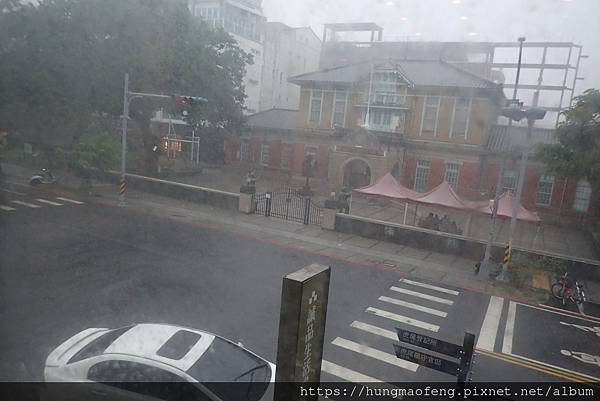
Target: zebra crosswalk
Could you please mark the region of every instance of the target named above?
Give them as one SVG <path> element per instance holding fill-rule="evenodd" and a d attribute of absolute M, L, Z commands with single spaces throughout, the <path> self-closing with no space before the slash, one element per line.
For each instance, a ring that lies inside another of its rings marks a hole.
<path fill-rule="evenodd" d="M 455 289 L 440 287 L 421 281 L 411 280 L 403 278 L 393 284 L 380 296 L 375 299 L 376 304 L 366 307 L 360 317 L 349 324 L 349 330 L 334 337 L 333 341 L 327 346 L 322 365 L 322 380 L 327 381 L 370 382 L 398 382 L 404 380 L 415 380 L 416 374 L 422 370 L 417 364 L 399 359 L 394 353 L 392 344 L 399 342 L 395 329 L 397 327 L 435 336 L 443 326 L 461 294 Z"/>
<path fill-rule="evenodd" d="M 46 207 L 59 207 L 63 206 L 67 203 L 74 205 L 82 205 L 86 203 L 79 200 L 63 197 L 49 197 L 49 199 L 43 198 L 35 198 L 31 199 L 27 198 L 7 200 L 0 204 L 0 212 L 12 213 L 17 212 L 20 210 L 39 209 Z M 26 193 L 21 195 L 25 197 Z"/>

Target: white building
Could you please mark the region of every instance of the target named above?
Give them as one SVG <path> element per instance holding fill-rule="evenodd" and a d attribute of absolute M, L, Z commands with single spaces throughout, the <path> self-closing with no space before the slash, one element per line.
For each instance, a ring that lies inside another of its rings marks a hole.
<path fill-rule="evenodd" d="M 263 48 L 266 20 L 262 12 L 262 0 L 190 0 L 190 8 L 193 15 L 204 19 L 215 27 L 221 27 L 233 36 L 243 50 L 253 55 L 255 64 L 248 66 L 244 81 L 247 97 L 245 106 L 247 113 L 252 114 L 259 111 L 260 93 L 262 82 L 261 78 L 263 66 Z"/>
<path fill-rule="evenodd" d="M 300 92 L 300 86 L 288 82 L 289 77 L 318 70 L 321 48 L 321 41 L 310 27 L 293 28 L 278 22 L 267 22 L 264 45 L 264 57 L 262 71 L 262 83 L 259 110 L 263 111 L 275 108 L 296 110 L 299 108 Z"/>

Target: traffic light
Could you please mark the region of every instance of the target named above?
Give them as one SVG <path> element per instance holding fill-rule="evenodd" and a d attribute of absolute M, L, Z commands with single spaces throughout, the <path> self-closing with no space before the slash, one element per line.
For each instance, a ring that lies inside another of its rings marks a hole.
<path fill-rule="evenodd" d="M 200 103 L 204 103 L 207 102 L 207 99 L 201 97 L 185 96 L 176 96 L 174 95 L 173 97 L 176 102 L 176 103 L 187 106 Z"/>

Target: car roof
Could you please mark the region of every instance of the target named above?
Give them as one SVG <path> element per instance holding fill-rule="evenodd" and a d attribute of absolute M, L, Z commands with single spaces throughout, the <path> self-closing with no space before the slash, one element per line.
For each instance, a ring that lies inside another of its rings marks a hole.
<path fill-rule="evenodd" d="M 215 335 L 202 331 L 179 326 L 160 324 L 139 324 L 134 326 L 122 335 L 116 340 L 105 350 L 104 354 L 124 354 L 144 358 L 167 364 L 183 371 L 187 371 L 204 353 L 211 345 L 215 337 Z M 158 355 L 157 352 L 173 335 L 180 331 L 186 331 L 198 334 L 200 337 L 196 344 L 180 359 L 173 359 Z"/>

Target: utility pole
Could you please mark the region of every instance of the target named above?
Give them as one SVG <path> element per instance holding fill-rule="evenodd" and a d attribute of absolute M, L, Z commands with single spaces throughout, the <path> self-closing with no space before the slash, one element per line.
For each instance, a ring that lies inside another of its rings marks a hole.
<path fill-rule="evenodd" d="M 124 80 L 123 116 L 122 127 L 122 138 L 121 161 L 121 177 L 119 189 L 120 199 L 119 206 L 125 206 L 126 178 L 126 165 L 127 143 L 127 130 L 129 115 L 130 102 L 135 99 L 142 98 L 169 99 L 175 99 L 178 103 L 188 105 L 199 102 L 204 103 L 209 101 L 206 98 L 198 97 L 145 93 L 133 92 L 129 92 L 129 74 L 126 72 Z"/>
<path fill-rule="evenodd" d="M 122 139 L 121 162 L 121 176 L 119 192 L 120 194 L 119 204 L 124 207 L 125 203 L 125 190 L 126 180 L 125 176 L 126 172 L 126 164 L 127 142 L 127 130 L 129 115 L 129 102 L 128 98 L 129 88 L 129 74 L 126 72 L 124 80 L 124 92 L 122 124 Z"/>
<path fill-rule="evenodd" d="M 506 167 L 506 161 L 507 155 L 502 151 L 501 158 L 501 162 L 492 209 L 492 215 L 489 233 L 483 260 L 480 266 L 479 274 L 485 278 L 489 277 L 490 268 L 489 263 L 491 256 L 491 252 L 495 236 L 498 207 L 503 188 L 503 178 Z M 518 104 L 517 95 L 520 77 L 520 73 L 522 61 L 522 56 L 523 42 L 527 39 L 524 37 L 518 37 L 519 47 L 519 53 L 517 70 L 511 105 L 515 106 Z M 509 118 L 507 133 L 510 135 L 513 119 Z M 507 145 L 510 147 L 510 140 Z"/>
<path fill-rule="evenodd" d="M 518 180 L 517 191 L 513 207 L 509 231 L 508 245 L 509 251 L 509 260 L 505 263 L 503 265 L 501 273 L 498 277 L 499 280 L 506 281 L 507 279 L 507 269 L 510 262 L 510 256 L 512 252 L 512 243 L 517 222 L 518 211 L 521 205 L 521 199 L 524 185 L 526 170 L 530 148 L 531 139 L 534 125 L 536 120 L 540 120 L 544 118 L 546 113 L 543 109 L 531 108 L 530 109 L 521 111 L 521 119 L 523 117 L 527 118 L 528 128 L 527 127 L 526 142 L 522 151 L 522 156 Z M 514 118 L 519 120 L 520 118 Z"/>

